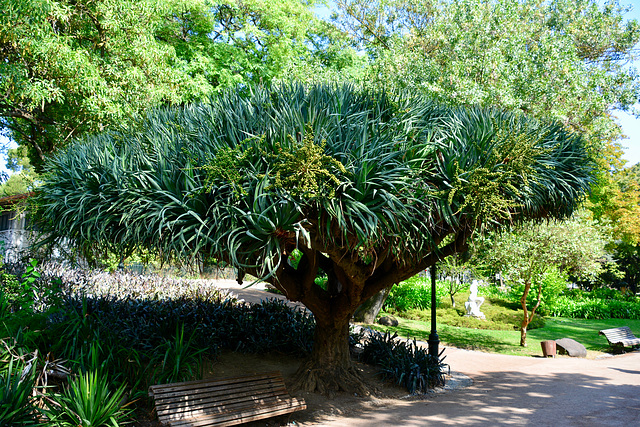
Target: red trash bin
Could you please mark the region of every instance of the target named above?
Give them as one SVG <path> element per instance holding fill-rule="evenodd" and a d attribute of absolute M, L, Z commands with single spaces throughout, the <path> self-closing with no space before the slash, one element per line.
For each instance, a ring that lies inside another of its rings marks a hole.
<path fill-rule="evenodd" d="M 553 340 L 549 340 L 547 341 L 542 341 L 541 344 L 543 355 L 545 357 L 555 357 L 556 353 L 556 342 Z"/>

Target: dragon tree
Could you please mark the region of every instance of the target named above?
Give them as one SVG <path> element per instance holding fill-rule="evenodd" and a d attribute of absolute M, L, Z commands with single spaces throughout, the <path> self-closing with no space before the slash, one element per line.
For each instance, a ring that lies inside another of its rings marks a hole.
<path fill-rule="evenodd" d="M 494 109 L 444 107 L 414 94 L 393 94 L 360 90 L 350 86 L 319 85 L 310 87 L 292 85 L 268 89 L 258 88 L 244 94 L 228 92 L 204 104 L 153 110 L 128 129 L 94 135 L 77 142 L 50 160 L 46 177 L 37 194 L 39 225 L 50 243 L 63 239 L 79 246 L 102 245 L 116 251 L 142 247 L 173 259 L 205 259 L 213 256 L 272 284 L 292 301 L 300 301 L 313 313 L 317 325 L 312 353 L 296 374 L 299 387 L 328 394 L 337 390 L 363 390 L 363 384 L 350 359 L 348 341 L 349 323 L 356 309 L 371 296 L 435 264 L 439 259 L 464 250 L 473 231 L 526 220 L 569 217 L 590 187 L 592 163 L 579 136 L 563 130 L 562 126 Z M 327 276 L 326 287 L 314 283 L 321 271 Z"/>

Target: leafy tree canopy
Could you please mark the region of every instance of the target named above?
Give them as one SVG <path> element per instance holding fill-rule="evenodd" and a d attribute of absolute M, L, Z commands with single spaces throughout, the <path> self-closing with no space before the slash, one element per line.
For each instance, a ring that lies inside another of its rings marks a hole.
<path fill-rule="evenodd" d="M 640 164 L 635 166 L 616 171 L 599 180 L 597 185 L 593 187 L 587 205 L 594 214 L 594 218 L 613 224 L 613 237 L 627 244 L 634 245 L 640 245 Z"/>
<path fill-rule="evenodd" d="M 521 301 L 523 312 L 523 321 L 521 327 L 521 345 L 526 347 L 526 338 L 527 326 L 532 320 L 542 298 L 542 284 L 545 274 L 554 268 L 582 279 L 593 279 L 602 271 L 608 259 L 606 246 L 610 239 L 610 229 L 591 219 L 589 211 L 583 211 L 568 220 L 537 223 L 527 223 L 509 233 L 500 233 L 485 236 L 479 245 L 479 261 L 496 272 L 501 272 L 508 282 L 525 285 Z M 532 287 L 538 291 L 536 301 L 530 312 L 527 304 L 528 294 Z"/>
<path fill-rule="evenodd" d="M 445 256 L 465 249 L 468 236 L 481 226 L 495 227 L 532 218 L 568 217 L 590 186 L 592 167 L 581 139 L 556 125 L 492 109 L 442 107 L 420 96 L 356 90 L 349 86 L 288 86 L 253 90 L 247 98 L 228 91 L 208 103 L 177 109 L 159 109 L 126 131 L 104 133 L 74 144 L 51 160 L 47 177 L 36 198 L 40 229 L 52 240 L 66 238 L 82 246 L 102 244 L 113 247 L 142 246 L 164 255 L 181 257 L 214 256 L 272 283 L 291 300 L 301 301 L 314 313 L 317 325 L 314 351 L 308 365 L 301 366 L 300 377 L 306 388 L 316 390 L 353 389 L 358 379 L 349 362 L 348 324 L 357 307 L 377 292 L 416 274 Z M 326 289 L 314 283 L 320 269 L 328 275 Z M 303 253 L 295 269 L 289 259 L 297 252 Z"/>
<path fill-rule="evenodd" d="M 8 179 L 0 185 L 0 196 L 7 196 L 23 194 L 33 190 L 37 177 L 32 167 L 26 154 L 24 147 L 20 147 L 7 150 L 7 161 L 6 168 L 13 173 L 8 178 Z"/>
<path fill-rule="evenodd" d="M 329 37 L 336 34 L 327 30 L 327 25 L 314 18 L 312 11 L 314 1 L 288 0 L 275 1 L 255 0 L 0 0 L 0 125 L 11 139 L 28 148 L 31 162 L 39 171 L 46 157 L 78 136 L 99 132 L 127 123 L 148 107 L 202 100 L 225 88 L 269 82 L 297 64 L 314 60 L 316 73 L 340 63 L 339 54 L 324 58 L 314 50 L 314 44 L 328 44 Z"/>
<path fill-rule="evenodd" d="M 625 276 L 621 279 L 607 274 L 603 279 L 619 286 L 630 287 L 635 294 L 640 283 L 640 271 L 637 257 L 640 253 L 640 163 L 632 167 L 614 171 L 603 176 L 593 188 L 588 200 L 587 205 L 596 219 L 613 225 L 613 241 L 609 244 L 619 267 Z"/>
<path fill-rule="evenodd" d="M 337 0 L 340 16 L 337 20 L 370 55 L 373 65 L 366 81 L 378 87 L 410 88 L 427 94 L 430 98 L 449 105 L 471 105 L 496 106 L 558 121 L 584 136 L 594 156 L 606 171 L 620 153 L 619 142 L 621 130 L 610 113 L 612 108 L 628 110 L 637 102 L 640 94 L 640 79 L 635 68 L 629 66 L 633 48 L 640 40 L 640 26 L 636 20 L 624 21 L 624 13 L 629 9 L 620 6 L 617 1 L 577 0 L 422 0 Z"/>

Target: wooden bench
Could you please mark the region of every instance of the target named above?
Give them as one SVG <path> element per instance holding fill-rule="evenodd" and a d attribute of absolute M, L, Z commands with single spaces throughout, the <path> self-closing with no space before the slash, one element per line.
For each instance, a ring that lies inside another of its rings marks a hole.
<path fill-rule="evenodd" d="M 203 380 L 151 386 L 148 394 L 155 400 L 155 408 L 159 421 L 170 426 L 191 426 L 195 427 L 214 426 L 219 427 L 239 424 L 282 415 L 306 409 L 306 401 L 291 396 L 287 393 L 282 376 L 278 371 L 269 373 L 214 380 Z"/>
<path fill-rule="evenodd" d="M 627 326 L 602 330 L 598 331 L 600 335 L 604 335 L 611 347 L 620 350 L 627 346 L 636 346 L 640 345 L 640 338 L 635 337 L 628 326 Z"/>

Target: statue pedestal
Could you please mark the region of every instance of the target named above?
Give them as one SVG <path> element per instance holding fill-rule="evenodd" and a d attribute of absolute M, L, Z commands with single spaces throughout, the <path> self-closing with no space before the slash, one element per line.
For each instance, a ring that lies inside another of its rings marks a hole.
<path fill-rule="evenodd" d="M 465 302 L 465 308 L 467 313 L 466 316 L 470 317 L 474 317 L 482 319 L 486 319 L 486 317 L 479 309 L 479 305 L 481 305 L 481 303 L 479 304 L 475 301 L 469 301 Z M 482 298 L 482 302 L 484 302 L 484 298 Z"/>

